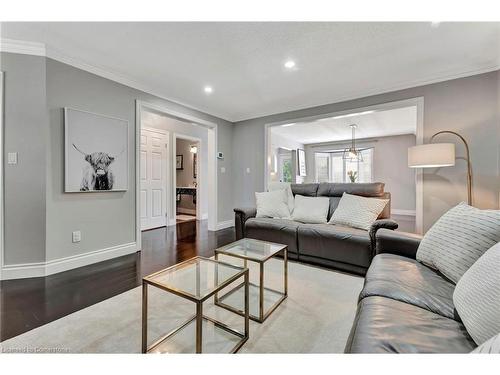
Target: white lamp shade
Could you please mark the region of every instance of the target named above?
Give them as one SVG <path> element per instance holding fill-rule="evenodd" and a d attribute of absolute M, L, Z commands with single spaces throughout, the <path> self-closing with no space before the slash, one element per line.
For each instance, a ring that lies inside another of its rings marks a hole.
<path fill-rule="evenodd" d="M 430 143 L 432 144 L 417 145 L 408 149 L 408 166 L 412 168 L 425 168 L 436 167 L 451 166 L 455 165 L 455 144 L 451 143 Z"/>

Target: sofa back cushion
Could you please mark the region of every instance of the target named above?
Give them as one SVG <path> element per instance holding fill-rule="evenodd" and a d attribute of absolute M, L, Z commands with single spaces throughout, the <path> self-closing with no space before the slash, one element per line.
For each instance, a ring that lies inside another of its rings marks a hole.
<path fill-rule="evenodd" d="M 317 196 L 318 184 L 314 183 L 308 183 L 304 184 L 291 184 L 291 186 L 292 192 L 294 196 L 297 195 L 313 197 Z"/>
<path fill-rule="evenodd" d="M 367 197 L 381 198 L 389 200 L 383 211 L 379 215 L 378 219 L 390 218 L 390 211 L 391 207 L 390 203 L 390 193 L 384 192 L 385 184 L 380 182 L 375 182 L 373 183 L 324 183 L 292 184 L 291 187 L 293 195 L 329 197 L 330 201 L 329 206 L 329 210 L 327 220 L 330 220 L 333 213 L 337 207 L 344 192 L 349 194 Z"/>

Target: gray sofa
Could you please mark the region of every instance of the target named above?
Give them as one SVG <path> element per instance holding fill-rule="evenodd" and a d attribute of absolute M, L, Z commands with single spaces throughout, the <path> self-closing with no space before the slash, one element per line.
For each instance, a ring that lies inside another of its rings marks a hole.
<path fill-rule="evenodd" d="M 267 218 L 256 218 L 256 208 L 234 208 L 236 234 L 237 240 L 246 237 L 285 244 L 288 246 L 289 258 L 339 269 L 346 271 L 364 275 L 370 264 L 375 253 L 375 233 L 381 228 L 394 230 L 398 227 L 397 223 L 390 219 L 390 193 L 384 191 L 384 183 L 378 182 L 374 183 L 347 183 L 291 184 L 292 193 L 312 197 L 330 197 L 330 203 L 328 221 L 336 208 L 344 192 L 367 197 L 389 199 L 389 202 L 369 231 L 331 224 L 305 224 L 291 220 Z"/>
<path fill-rule="evenodd" d="M 357 312 L 345 350 L 346 353 L 469 353 L 477 346 L 466 330 L 454 308 L 453 297 L 455 285 L 436 271 L 416 261 L 416 253 L 421 239 L 418 235 L 384 230 L 380 230 L 376 236 L 377 253 L 366 275 L 363 289 L 360 293 Z"/>

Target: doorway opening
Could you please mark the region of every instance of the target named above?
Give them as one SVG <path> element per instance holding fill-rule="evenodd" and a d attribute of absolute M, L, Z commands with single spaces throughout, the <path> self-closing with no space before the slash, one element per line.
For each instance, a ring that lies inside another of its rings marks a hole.
<path fill-rule="evenodd" d="M 202 225 L 210 231 L 217 231 L 217 202 L 216 151 L 217 125 L 206 120 L 141 101 L 136 101 L 136 235 L 137 249 L 141 250 L 141 231 L 150 229 L 177 225 L 177 213 L 181 214 L 180 221 L 207 221 Z M 188 149 L 181 152 L 181 142 L 186 142 Z M 182 154 L 182 159 L 176 156 Z M 183 189 L 180 193 L 178 187 Z M 179 141 L 179 151 L 177 146 Z"/>
<path fill-rule="evenodd" d="M 201 220 L 201 207 L 198 203 L 199 190 L 198 189 L 198 183 L 200 180 L 200 172 L 202 168 L 199 167 L 201 162 L 200 157 L 202 157 L 201 146 L 202 141 L 200 138 L 177 134 L 175 135 L 176 159 L 176 171 L 175 175 L 176 199 L 176 223 L 179 224 L 196 220 Z"/>
<path fill-rule="evenodd" d="M 387 191 L 392 194 L 391 213 L 398 221 L 402 230 L 422 233 L 423 221 L 423 193 L 422 172 L 407 168 L 407 148 L 423 142 L 423 97 L 410 99 L 312 116 L 266 124 L 265 137 L 267 156 L 265 160 L 264 190 L 270 182 L 313 183 L 331 182 L 336 183 L 360 183 L 383 182 Z M 345 157 L 346 151 L 355 143 L 360 156 L 355 162 Z M 352 131 L 354 124 L 357 132 Z"/>

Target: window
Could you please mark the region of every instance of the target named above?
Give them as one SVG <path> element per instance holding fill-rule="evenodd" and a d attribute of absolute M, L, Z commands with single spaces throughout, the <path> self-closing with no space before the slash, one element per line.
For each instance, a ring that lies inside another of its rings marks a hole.
<path fill-rule="evenodd" d="M 292 182 L 292 164 L 291 155 L 279 155 L 278 158 L 278 162 L 279 180 L 282 182 Z"/>
<path fill-rule="evenodd" d="M 343 151 L 321 152 L 315 153 L 315 170 L 316 182 L 337 182 L 339 183 L 352 182 L 349 176 L 350 172 L 356 172 L 356 177 L 355 182 L 372 182 L 373 160 L 373 148 L 361 150 L 363 162 L 352 162 L 343 159 Z"/>

